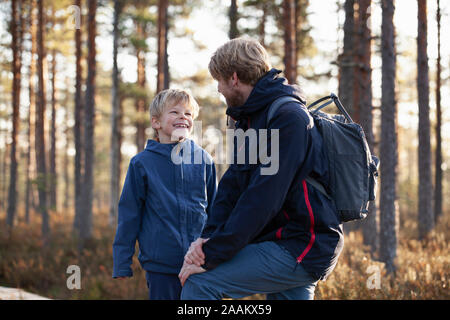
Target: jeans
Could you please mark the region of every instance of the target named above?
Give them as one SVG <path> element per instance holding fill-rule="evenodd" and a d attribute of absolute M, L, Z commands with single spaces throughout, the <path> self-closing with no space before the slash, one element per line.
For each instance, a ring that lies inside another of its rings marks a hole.
<path fill-rule="evenodd" d="M 149 300 L 180 300 L 181 289 L 182 289 L 180 281 L 177 274 L 169 274 L 146 271 L 146 275 L 147 285 L 149 289 Z"/>
<path fill-rule="evenodd" d="M 301 264 L 297 264 L 295 258 L 285 249 L 271 241 L 247 245 L 231 259 L 221 264 L 214 269 L 201 273 L 191 275 L 184 284 L 181 295 L 181 300 L 218 300 L 224 297 L 235 298 L 240 298 L 254 294 L 267 294 L 267 300 L 314 300 L 314 290 L 318 281 L 305 271 Z"/>

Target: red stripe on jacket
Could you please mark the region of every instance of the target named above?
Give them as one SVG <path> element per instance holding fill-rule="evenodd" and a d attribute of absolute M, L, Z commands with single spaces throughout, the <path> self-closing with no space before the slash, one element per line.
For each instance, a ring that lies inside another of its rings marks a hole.
<path fill-rule="evenodd" d="M 278 229 L 276 233 L 276 237 L 279 241 L 281 238 L 281 237 L 282 227 Z"/>
<path fill-rule="evenodd" d="M 307 246 L 300 256 L 297 259 L 297 263 L 300 263 L 312 247 L 315 241 L 314 224 L 314 215 L 309 201 L 307 185 L 305 180 L 302 181 L 302 182 L 305 200 L 309 215 L 310 219 L 310 231 L 311 237 L 309 242 Z"/>

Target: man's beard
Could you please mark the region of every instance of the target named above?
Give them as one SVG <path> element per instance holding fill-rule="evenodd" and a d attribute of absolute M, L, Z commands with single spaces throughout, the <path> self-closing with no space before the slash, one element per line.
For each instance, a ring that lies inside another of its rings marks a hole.
<path fill-rule="evenodd" d="M 225 97 L 226 101 L 228 107 L 238 107 L 244 104 L 245 102 L 243 96 L 240 92 L 236 91 L 229 95 L 231 96 Z"/>

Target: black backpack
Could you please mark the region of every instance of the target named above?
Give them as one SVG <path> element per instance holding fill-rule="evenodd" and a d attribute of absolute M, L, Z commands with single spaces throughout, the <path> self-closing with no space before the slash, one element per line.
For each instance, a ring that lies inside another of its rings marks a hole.
<path fill-rule="evenodd" d="M 322 98 L 309 105 L 307 108 L 323 138 L 324 145 L 328 158 L 330 180 L 326 188 L 316 180 L 309 176 L 305 180 L 334 202 L 342 222 L 364 219 L 367 215 L 369 201 L 374 201 L 376 197 L 376 189 L 379 163 L 379 159 L 370 152 L 364 132 L 361 126 L 353 121 L 335 94 L 331 93 L 330 95 Z M 291 96 L 284 96 L 275 100 L 270 106 L 266 123 L 268 127 L 270 121 L 280 106 L 291 101 L 300 103 L 298 99 Z M 333 102 L 343 115 L 332 115 L 319 111 Z M 325 102 L 314 110 L 311 108 L 323 102 Z"/>

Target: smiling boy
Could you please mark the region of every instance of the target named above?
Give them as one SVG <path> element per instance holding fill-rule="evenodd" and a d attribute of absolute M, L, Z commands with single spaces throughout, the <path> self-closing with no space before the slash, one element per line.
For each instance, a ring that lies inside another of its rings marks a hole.
<path fill-rule="evenodd" d="M 183 90 L 169 89 L 160 92 L 153 100 L 150 107 L 151 124 L 156 133 L 156 140 L 148 140 L 146 148 L 131 159 L 119 203 L 118 225 L 113 246 L 113 278 L 124 278 L 132 276 L 131 264 L 137 239 L 139 243 L 139 261 L 146 274 L 150 299 L 180 299 L 181 285 L 177 276 L 182 266 L 183 258 L 191 243 L 200 236 L 207 219 L 216 191 L 216 176 L 215 167 L 211 157 L 208 153 L 189 139 L 199 107 L 192 95 Z M 186 151 L 192 155 L 201 154 L 201 163 L 186 160 Z M 178 164 L 172 161 L 172 149 L 178 146 L 178 156 L 183 159 Z"/>

